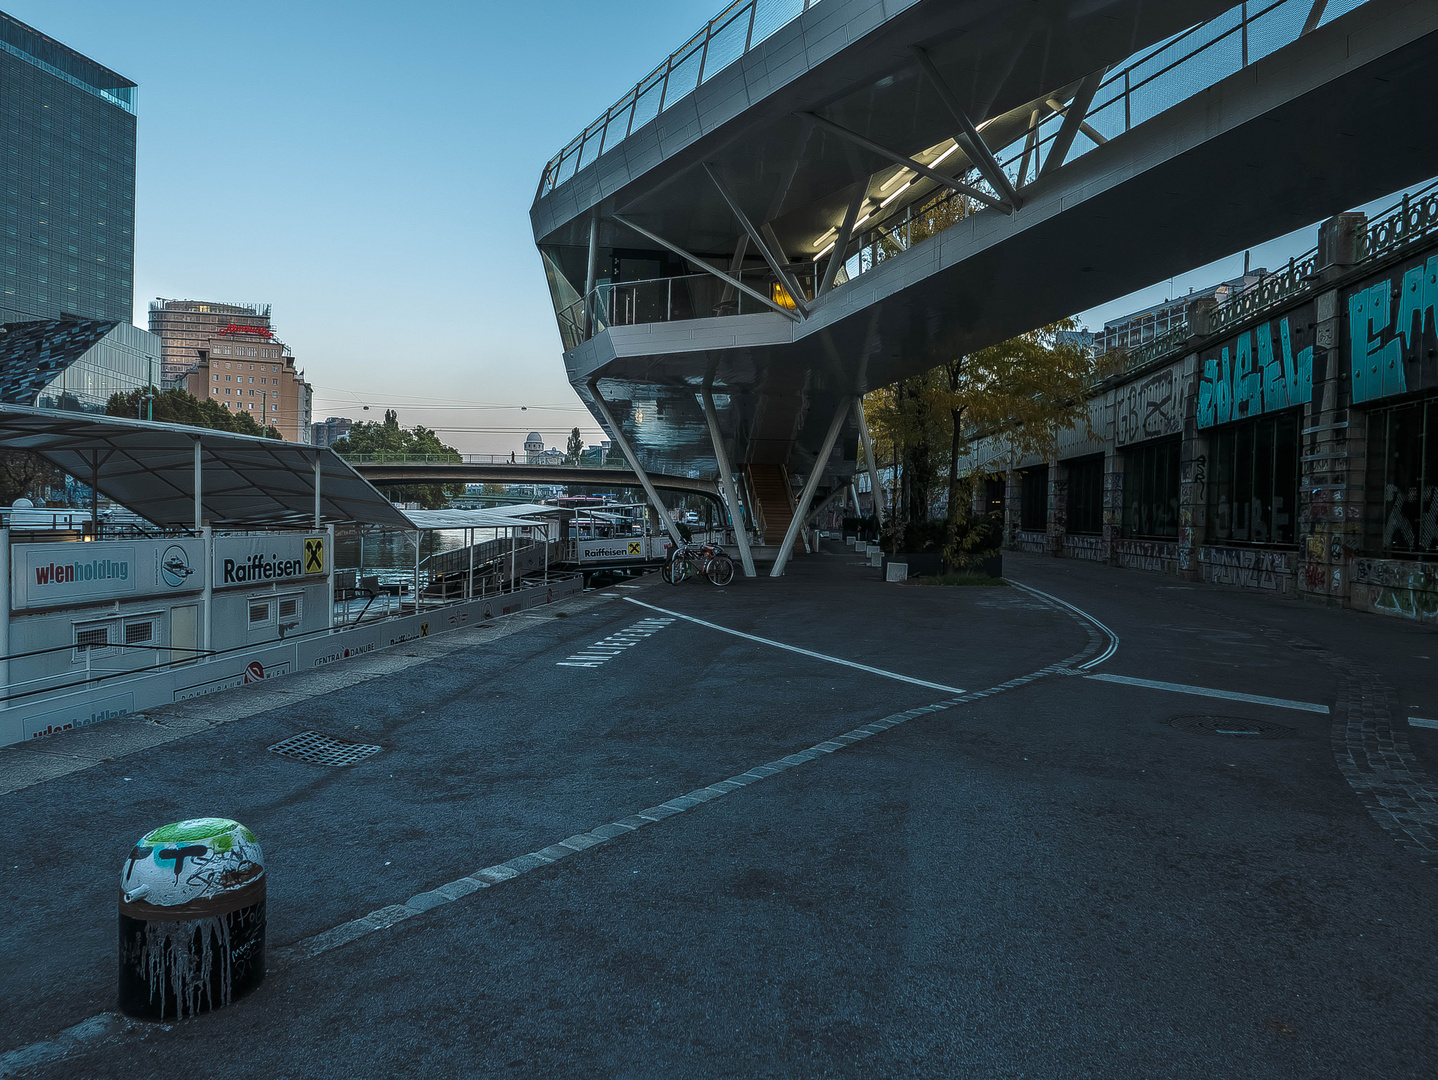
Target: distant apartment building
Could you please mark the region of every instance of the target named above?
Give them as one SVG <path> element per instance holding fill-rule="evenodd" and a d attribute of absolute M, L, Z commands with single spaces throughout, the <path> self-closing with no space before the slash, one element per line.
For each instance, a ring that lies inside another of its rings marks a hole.
<path fill-rule="evenodd" d="M 354 423 L 352 419 L 341 417 L 328 417 L 324 422 L 312 422 L 312 445 L 323 448 L 331 447 L 340 440 L 346 437 Z"/>
<path fill-rule="evenodd" d="M 1093 334 L 1093 349 L 1099 356 L 1117 348 L 1135 348 L 1162 336 L 1178 326 L 1185 324 L 1188 306 L 1196 300 L 1208 297 L 1220 302 L 1259 283 L 1268 273 L 1260 267 L 1241 276 L 1143 309 L 1106 323 L 1103 329 Z"/>
<path fill-rule="evenodd" d="M 312 434 L 312 389 L 297 366 L 294 355 L 265 328 L 257 326 L 228 326 L 219 330 L 197 349 L 198 358 L 175 384 L 201 399 L 206 397 L 229 409 L 247 412 L 266 427 L 275 427 L 286 441 L 310 443 Z"/>
<path fill-rule="evenodd" d="M 255 346 L 257 358 L 271 360 L 282 354 L 282 347 L 268 339 L 273 337 L 269 303 L 242 304 L 197 300 L 176 300 L 160 298 L 150 302 L 149 330 L 162 339 L 162 386 L 167 387 L 180 383 L 199 360 L 200 350 L 210 350 L 212 341 L 228 335 L 252 331 L 267 342 Z"/>
<path fill-rule="evenodd" d="M 6 151 L 3 249 L 0 253 L 0 324 L 44 320 L 94 320 L 129 323 L 133 313 L 132 263 L 135 193 L 136 84 L 5 14 L 0 12 L 0 119 Z"/>

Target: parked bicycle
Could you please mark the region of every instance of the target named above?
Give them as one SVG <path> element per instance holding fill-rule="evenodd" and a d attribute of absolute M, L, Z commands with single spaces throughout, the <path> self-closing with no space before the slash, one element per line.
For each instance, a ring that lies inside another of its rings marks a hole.
<path fill-rule="evenodd" d="M 711 584 L 722 587 L 731 583 L 735 575 L 734 562 L 722 548 L 714 544 L 685 543 L 672 550 L 669 558 L 661 571 L 665 582 L 678 585 L 690 577 L 704 576 Z"/>

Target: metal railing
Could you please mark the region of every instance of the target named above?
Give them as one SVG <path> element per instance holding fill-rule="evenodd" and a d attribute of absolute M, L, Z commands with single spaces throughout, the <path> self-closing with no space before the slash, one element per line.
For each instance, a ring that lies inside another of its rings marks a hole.
<path fill-rule="evenodd" d="M 537 197 L 548 193 L 627 137 L 813 6 L 821 0 L 735 0 L 574 139 L 547 164 L 540 181 Z"/>
<path fill-rule="evenodd" d="M 602 455 L 597 459 L 592 455 L 581 456 L 577 461 L 563 454 L 539 453 L 495 454 L 468 454 L 376 452 L 341 454 L 341 458 L 350 465 L 411 464 L 464 464 L 530 466 L 562 466 L 593 468 L 626 468 L 622 461 L 609 460 L 609 454 Z"/>
<path fill-rule="evenodd" d="M 1316 282 L 1317 248 L 1290 259 L 1287 266 L 1227 298 L 1210 311 L 1203 331 L 1205 335 L 1217 335 L 1314 290 Z M 1411 245 L 1430 239 L 1438 232 L 1438 180 L 1405 195 L 1398 202 L 1378 212 L 1367 224 L 1362 241 L 1359 265 L 1387 257 Z M 1186 312 L 1177 325 L 1160 337 L 1127 351 L 1122 365 L 1107 377 L 1129 373 L 1164 357 L 1183 352 L 1193 334 Z"/>

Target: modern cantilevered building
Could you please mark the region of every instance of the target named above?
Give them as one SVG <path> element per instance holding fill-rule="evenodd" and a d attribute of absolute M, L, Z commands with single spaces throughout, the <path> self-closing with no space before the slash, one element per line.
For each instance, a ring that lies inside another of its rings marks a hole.
<path fill-rule="evenodd" d="M 547 163 L 530 215 L 555 307 L 570 382 L 636 468 L 719 476 L 732 509 L 741 501 L 778 550 L 773 572 L 781 574 L 804 520 L 854 473 L 864 392 L 1438 174 L 1438 141 L 1413 103 L 1427 100 L 1438 51 L 1438 7 L 1399 0 L 1053 0 L 1039 4 L 977 0 L 737 0 Z"/>

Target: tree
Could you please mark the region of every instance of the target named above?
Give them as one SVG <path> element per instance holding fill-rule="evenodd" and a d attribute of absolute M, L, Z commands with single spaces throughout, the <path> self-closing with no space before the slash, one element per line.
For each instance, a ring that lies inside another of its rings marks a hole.
<path fill-rule="evenodd" d="M 0 450 L 0 506 L 10 506 L 16 500 L 23 497 L 32 499 L 43 498 L 52 490 L 64 484 L 64 474 L 41 457 L 28 451 L 18 450 Z"/>
<path fill-rule="evenodd" d="M 574 427 L 571 432 L 567 443 L 565 459 L 567 464 L 575 465 L 579 464 L 585 448 L 579 427 Z"/>
<path fill-rule="evenodd" d="M 386 410 L 383 422 L 361 422 L 353 425 L 345 437 L 334 444 L 333 449 L 341 455 L 380 455 L 392 460 L 416 459 L 440 462 L 459 462 L 463 459 L 456 449 L 442 443 L 436 432 L 419 425 L 411 429 L 401 428 L 395 410 Z M 380 487 L 385 497 L 396 502 L 417 502 L 426 509 L 437 509 L 464 492 L 463 484 L 405 484 Z"/>
<path fill-rule="evenodd" d="M 134 418 L 145 416 L 146 395 L 153 394 L 153 421 L 171 423 L 276 439 L 282 438 L 276 428 L 262 427 L 247 410 L 231 410 L 210 399 L 199 399 L 178 387 L 160 392 L 151 387 L 112 395 L 106 406 L 106 415 Z"/>
<path fill-rule="evenodd" d="M 1006 467 L 1027 455 L 1049 456 L 1061 431 L 1088 423 L 1087 391 L 1108 371 L 1114 360 L 1094 358 L 1059 335 L 1074 328 L 1073 320 L 1064 320 L 976 352 L 960 355 L 925 374 L 907 379 L 867 395 L 865 405 L 875 430 L 878 462 L 892 461 L 895 471 L 894 539 L 916 540 L 916 530 L 929 521 L 932 485 L 941 469 L 947 470 L 947 502 L 941 543 L 950 552 L 973 531 L 969 519 L 972 485 L 979 477 Z M 1003 456 L 975 463 L 965 476 L 960 474 L 965 445 L 976 433 L 1002 433 Z"/>

